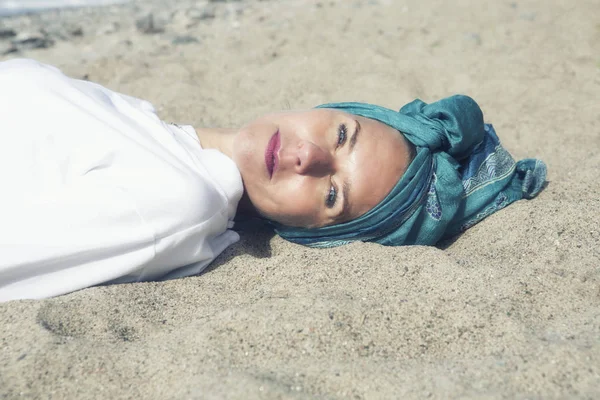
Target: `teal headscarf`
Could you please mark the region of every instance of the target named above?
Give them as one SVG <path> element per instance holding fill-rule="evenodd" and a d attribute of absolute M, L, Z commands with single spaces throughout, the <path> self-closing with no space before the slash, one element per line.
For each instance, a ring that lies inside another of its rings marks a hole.
<path fill-rule="evenodd" d="M 325 104 L 318 107 L 336 109 L 382 122 L 398 130 L 416 147 L 416 155 L 400 180 L 382 202 L 357 219 L 340 224 L 313 229 L 292 227 L 274 224 L 278 234 L 289 241 L 313 247 L 332 247 L 355 241 L 375 242 L 391 246 L 412 244 L 433 245 L 441 239 L 460 233 L 496 211 L 519 199 L 535 197 L 545 184 L 546 166 L 541 160 L 527 159 L 515 163 L 511 156 L 501 145 L 492 126 L 484 123 L 481 110 L 474 100 L 467 96 L 456 95 L 431 104 L 416 100 L 402 107 L 399 112 L 374 105 L 354 102 Z"/>

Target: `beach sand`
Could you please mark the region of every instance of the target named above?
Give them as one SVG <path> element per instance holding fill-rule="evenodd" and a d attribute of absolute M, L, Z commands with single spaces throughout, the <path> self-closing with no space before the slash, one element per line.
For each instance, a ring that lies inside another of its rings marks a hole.
<path fill-rule="evenodd" d="M 397 108 L 417 97 L 429 102 L 457 92 L 475 97 L 507 148 L 516 158 L 537 157 L 548 163 L 548 186 L 535 200 L 516 203 L 486 219 L 456 239 L 436 247 L 391 248 L 361 243 L 328 250 L 307 249 L 284 241 L 268 232 L 242 234 L 242 242 L 223 253 L 203 275 L 171 281 L 97 287 L 42 301 L 19 301 L 0 304 L 0 398 L 85 399 L 89 398 L 200 399 L 392 399 L 596 399 L 600 397 L 600 29 L 598 0 L 441 1 L 327 0 L 175 2 L 155 1 L 0 19 L 0 59 L 27 57 L 54 64 L 70 75 L 95 81 L 112 89 L 152 101 L 163 119 L 192 125 L 235 127 L 266 111 L 312 107 L 323 102 L 347 100 L 371 102 Z"/>

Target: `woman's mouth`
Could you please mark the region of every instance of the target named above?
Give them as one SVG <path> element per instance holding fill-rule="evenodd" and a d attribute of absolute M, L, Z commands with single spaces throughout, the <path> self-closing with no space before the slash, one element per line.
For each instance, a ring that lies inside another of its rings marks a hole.
<path fill-rule="evenodd" d="M 266 148 L 265 153 L 265 162 L 268 174 L 271 179 L 274 172 L 277 169 L 279 161 L 278 157 L 278 153 L 280 146 L 280 134 L 278 129 L 273 135 L 269 141 Z"/>

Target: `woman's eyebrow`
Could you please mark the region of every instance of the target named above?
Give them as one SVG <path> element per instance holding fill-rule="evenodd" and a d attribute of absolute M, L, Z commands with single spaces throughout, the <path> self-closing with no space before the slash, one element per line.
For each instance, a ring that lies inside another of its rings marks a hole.
<path fill-rule="evenodd" d="M 356 126 L 355 124 L 355 130 L 350 141 L 349 150 L 350 152 L 353 151 L 355 145 L 359 134 L 361 130 L 361 126 L 357 119 L 356 121 L 355 119 Z"/>
<path fill-rule="evenodd" d="M 342 187 L 343 185 L 343 206 L 342 210 L 339 215 L 340 215 L 340 220 L 345 221 L 350 210 L 349 197 L 350 188 L 351 188 L 349 179 L 347 177 L 343 182 Z"/>
<path fill-rule="evenodd" d="M 343 206 L 342 210 L 340 214 L 340 218 L 345 219 L 350 210 L 349 195 L 351 187 L 350 181 L 348 177 L 346 177 L 343 182 Z M 361 130 L 361 126 L 357 119 L 355 121 L 356 125 L 355 126 L 355 130 L 350 140 L 349 147 L 349 152 L 353 151 L 357 141 L 359 134 Z"/>

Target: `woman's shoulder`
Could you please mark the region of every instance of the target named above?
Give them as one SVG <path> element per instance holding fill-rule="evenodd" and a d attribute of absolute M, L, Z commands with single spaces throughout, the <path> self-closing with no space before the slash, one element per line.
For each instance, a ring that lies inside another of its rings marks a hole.
<path fill-rule="evenodd" d="M 133 197 L 137 208 L 144 220 L 152 226 L 156 233 L 160 237 L 189 229 L 195 226 L 202 226 L 212 221 L 221 221 L 224 230 L 228 220 L 233 219 L 242 189 L 241 181 L 238 185 L 221 182 L 212 172 L 213 168 L 218 168 L 210 160 L 203 159 L 204 164 L 193 168 L 177 162 L 173 166 L 161 161 L 138 163 L 133 170 L 125 169 L 125 173 L 112 172 L 118 175 L 112 175 L 119 186 L 123 188 Z"/>
<path fill-rule="evenodd" d="M 42 77 L 47 78 L 50 76 L 64 77 L 63 73 L 56 67 L 31 59 L 12 59 L 0 63 L 0 76 L 10 77 L 12 79 L 21 77 L 25 77 L 29 80 Z"/>

